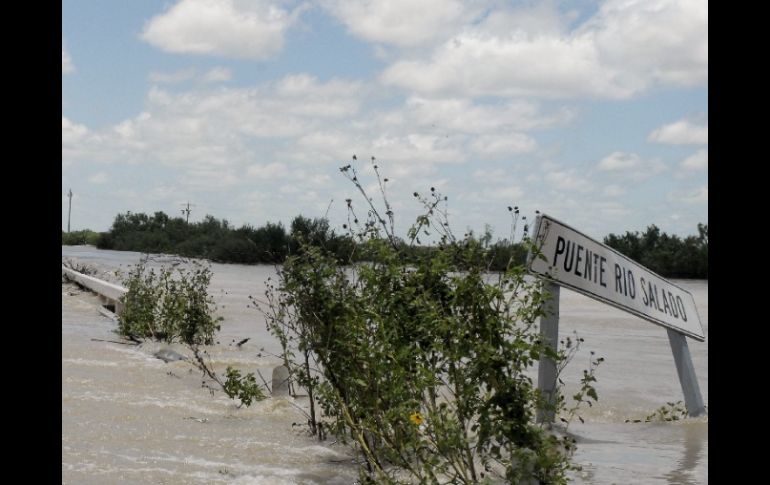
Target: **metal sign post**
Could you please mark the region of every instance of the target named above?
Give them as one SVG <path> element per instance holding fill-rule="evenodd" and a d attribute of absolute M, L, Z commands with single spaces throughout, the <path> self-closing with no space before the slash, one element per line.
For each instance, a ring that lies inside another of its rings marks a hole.
<path fill-rule="evenodd" d="M 546 304 L 546 316 L 541 318 L 541 334 L 548 345 L 557 351 L 559 308 L 559 287 L 563 286 L 666 328 L 689 416 L 698 416 L 705 413 L 704 406 L 685 336 L 701 341 L 706 339 L 692 295 L 686 290 L 670 282 L 607 246 L 544 214 L 537 218 L 534 234 L 539 254 L 529 254 L 527 267 L 528 271 L 546 280 L 546 290 L 553 296 Z M 556 363 L 544 355 L 540 359 L 538 375 L 538 387 L 550 404 L 555 401 Z M 537 421 L 554 421 L 553 411 L 538 411 Z"/>
<path fill-rule="evenodd" d="M 556 386 L 557 372 L 556 362 L 543 354 L 540 358 L 538 369 L 538 386 L 548 405 L 545 409 L 537 409 L 537 422 L 553 422 L 555 417 Z M 558 350 L 558 329 L 560 286 L 551 282 L 546 282 L 545 289 L 551 296 L 545 304 L 545 310 L 546 316 L 542 317 L 540 323 L 540 334 L 544 342 L 554 350 Z"/>
<path fill-rule="evenodd" d="M 674 358 L 679 379 L 683 392 L 687 411 L 690 416 L 699 416 L 705 413 L 705 406 L 700 391 L 690 353 L 687 341 L 684 335 L 671 329 L 667 329 L 670 344 Z"/>

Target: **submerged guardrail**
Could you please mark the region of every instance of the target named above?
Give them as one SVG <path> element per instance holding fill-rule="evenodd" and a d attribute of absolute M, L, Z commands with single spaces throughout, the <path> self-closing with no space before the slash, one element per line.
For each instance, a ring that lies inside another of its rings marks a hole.
<path fill-rule="evenodd" d="M 121 313 L 123 309 L 123 305 L 120 299 L 128 290 L 125 287 L 95 278 L 73 270 L 62 265 L 62 275 L 97 294 L 100 298 L 103 304 L 111 304 L 114 308 L 114 313 L 117 315 Z"/>

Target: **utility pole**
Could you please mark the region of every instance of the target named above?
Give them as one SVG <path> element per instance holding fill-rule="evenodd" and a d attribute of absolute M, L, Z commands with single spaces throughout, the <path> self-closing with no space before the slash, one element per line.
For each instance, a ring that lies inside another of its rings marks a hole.
<path fill-rule="evenodd" d="M 68 214 L 68 228 L 67 233 L 71 232 L 70 231 L 70 224 L 71 208 L 71 204 L 72 194 L 73 196 L 71 189 L 69 189 L 68 194 L 69 201 Z"/>
<path fill-rule="evenodd" d="M 184 215 L 186 212 L 186 221 L 188 225 L 189 223 L 189 216 L 191 211 L 190 206 L 191 208 L 191 204 L 189 202 L 187 203 L 182 205 L 184 208 L 186 205 L 186 208 L 181 210 L 181 211 Z"/>

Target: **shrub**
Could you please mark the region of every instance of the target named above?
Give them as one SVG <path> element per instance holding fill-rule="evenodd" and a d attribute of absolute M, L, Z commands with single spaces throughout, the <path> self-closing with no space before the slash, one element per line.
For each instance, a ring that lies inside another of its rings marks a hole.
<path fill-rule="evenodd" d="M 176 341 L 189 345 L 209 345 L 213 343 L 215 333 L 219 330 L 222 318 L 213 316 L 217 305 L 207 291 L 212 274 L 210 268 L 197 261 L 190 261 L 191 269 L 186 269 L 179 265 L 175 268 L 161 267 L 158 272 L 148 266 L 146 258 L 129 270 L 128 275 L 123 282 L 128 291 L 121 299 L 124 306 L 123 310 L 118 316 L 118 333 L 124 336 L 136 338 L 151 338 L 169 343 Z"/>
<path fill-rule="evenodd" d="M 203 258 L 207 257 L 213 247 L 215 247 L 217 243 L 217 239 L 213 236 L 207 235 L 196 235 L 178 244 L 174 250 L 176 254 L 187 257 L 198 257 Z"/>
<path fill-rule="evenodd" d="M 190 362 L 213 381 L 232 399 L 238 398 L 242 405 L 250 406 L 252 402 L 265 399 L 266 395 L 257 384 L 253 372 L 242 376 L 240 371 L 231 367 L 227 368 L 224 381 L 204 358 L 207 354 L 200 346 L 213 344 L 216 333 L 220 330 L 221 317 L 214 316 L 217 307 L 208 290 L 212 275 L 211 268 L 198 261 L 184 261 L 189 268 L 185 268 L 179 263 L 171 267 L 163 266 L 157 271 L 147 266 L 148 258 L 144 257 L 139 264 L 132 266 L 123 282 L 128 291 L 121 299 L 124 309 L 118 316 L 118 333 L 134 340 L 150 338 L 171 343 L 176 341 L 185 344 L 193 353 L 196 358 Z"/>
<path fill-rule="evenodd" d="M 225 262 L 245 264 L 255 264 L 258 260 L 258 249 L 255 243 L 247 238 L 230 235 L 217 242 L 207 256 L 212 260 L 218 262 Z"/>
<path fill-rule="evenodd" d="M 62 230 L 62 245 L 96 245 L 101 234 L 87 229 L 80 231 L 75 231 L 66 233 Z"/>
<path fill-rule="evenodd" d="M 394 483 L 407 478 L 424 483 L 475 483 L 491 477 L 513 482 L 565 483 L 573 441 L 551 435 L 546 428 L 533 422 L 536 411 L 547 406 L 526 371 L 545 353 L 562 364 L 566 356 L 542 344 L 535 325 L 547 296 L 541 283 L 525 279 L 525 269 L 510 255 L 505 271 L 492 282 L 486 271 L 496 254 L 471 236 L 458 240 L 452 233 L 441 205 L 447 201 L 434 190 L 425 198 L 415 195 L 426 209 L 409 232 L 406 245 L 393 234 L 393 215 L 373 159 L 386 210 L 380 211 L 366 194 L 352 166 L 341 169 L 363 194 L 367 204 L 368 219 L 359 225 L 350 200 L 351 238 L 374 262 L 358 265 L 353 272 L 345 269 L 336 255 L 318 245 L 301 244 L 279 272 L 279 282 L 267 285 L 266 326 L 282 345 L 284 359 L 295 382 L 307 390 L 310 401 L 311 430 L 317 430 L 316 399 L 322 410 L 327 427 L 341 440 L 355 444 L 363 456 L 362 481 Z M 430 251 L 411 251 L 407 259 L 404 250 L 419 241 L 419 235 L 437 235 L 439 244 Z M 576 398 L 582 400 L 586 394 L 595 399 L 592 368 Z M 566 410 L 562 396 L 556 402 Z M 525 247 L 535 250 L 525 239 Z"/>

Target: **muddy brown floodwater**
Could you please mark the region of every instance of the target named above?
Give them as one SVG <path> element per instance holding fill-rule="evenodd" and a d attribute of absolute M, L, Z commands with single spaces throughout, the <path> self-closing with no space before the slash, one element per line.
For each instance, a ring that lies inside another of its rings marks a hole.
<path fill-rule="evenodd" d="M 307 405 L 300 399 L 269 399 L 241 409 L 220 392 L 213 395 L 201 387 L 201 374 L 184 361 L 166 363 L 152 356 L 162 345 L 146 343 L 139 347 L 92 340 L 116 340 L 114 322 L 100 314 L 98 298 L 69 284 L 62 284 L 62 484 L 194 484 L 201 483 L 268 484 L 354 484 L 358 473 L 345 446 L 312 440 L 298 424 L 306 420 L 297 408 Z M 708 416 L 673 422 L 635 423 L 665 404 L 683 399 L 665 329 L 563 288 L 560 305 L 560 337 L 577 331 L 586 343 L 564 372 L 569 393 L 587 365 L 591 349 L 606 359 L 596 372 L 599 403 L 581 413 L 585 423 L 573 422 L 568 429 L 579 440 L 575 460 L 584 468 L 572 476 L 573 483 L 694 485 L 708 483 Z M 249 372 L 260 371 L 267 380 L 279 360 L 260 351 L 276 352 L 278 348 L 258 311 L 248 307 L 248 295 L 263 295 L 266 278 L 275 276 L 275 267 L 214 264 L 211 291 L 217 298 L 224 318 L 218 344 L 209 351 L 216 369 L 222 372 L 229 364 Z M 708 281 L 675 281 L 693 294 L 706 334 L 706 342 L 688 341 L 704 401 L 708 406 Z M 117 281 L 112 271 L 139 262 L 140 253 L 97 250 L 87 246 L 62 247 L 62 257 L 93 265 L 102 272 L 97 277 Z M 245 338 L 251 339 L 239 348 L 234 344 Z M 184 354 L 184 347 L 172 347 Z"/>

